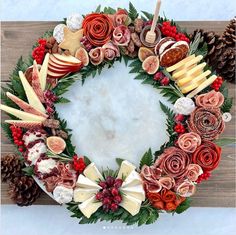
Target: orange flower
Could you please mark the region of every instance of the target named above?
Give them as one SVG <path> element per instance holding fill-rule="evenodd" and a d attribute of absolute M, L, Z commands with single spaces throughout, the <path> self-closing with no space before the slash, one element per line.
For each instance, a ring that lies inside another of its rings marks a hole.
<path fill-rule="evenodd" d="M 160 202 L 155 202 L 152 204 L 153 206 L 154 207 L 161 210 L 164 210 L 165 206 L 164 202 L 162 201 L 158 201 Z"/>
<path fill-rule="evenodd" d="M 161 193 L 161 197 L 164 202 L 169 203 L 167 202 L 172 202 L 176 200 L 176 194 L 173 192 L 169 190 L 165 189 L 163 189 Z"/>
<path fill-rule="evenodd" d="M 101 46 L 110 41 L 112 35 L 113 27 L 113 23 L 111 19 L 106 15 L 105 14 L 91 13 L 93 14 L 88 14 L 84 19 L 82 25 L 83 30 L 84 28 L 84 34 L 92 45 L 95 46 Z"/>
<path fill-rule="evenodd" d="M 165 205 L 165 210 L 170 211 L 172 211 L 176 209 L 177 207 L 175 203 L 173 202 L 167 202 Z"/>

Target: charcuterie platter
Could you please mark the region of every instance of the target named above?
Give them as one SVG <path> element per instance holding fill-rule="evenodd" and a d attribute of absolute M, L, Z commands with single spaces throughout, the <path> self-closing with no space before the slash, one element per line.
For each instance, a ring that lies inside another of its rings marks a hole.
<path fill-rule="evenodd" d="M 83 223 L 93 223 L 99 220 L 120 220 L 128 224 L 136 223 L 140 225 L 153 223 L 161 212 L 180 213 L 189 207 L 189 198 L 195 193 L 197 185 L 209 178 L 212 171 L 218 167 L 221 155 L 221 148 L 216 141 L 224 130 L 229 120 L 231 99 L 228 95 L 223 78 L 215 73 L 204 60 L 205 54 L 199 33 L 191 37 L 180 29 L 174 21 L 159 17 L 155 28 L 156 38 L 153 44 L 146 42 L 146 35 L 152 24 L 153 15 L 146 12 L 139 14 L 131 3 L 130 10 L 97 7 L 95 12 L 82 16 L 78 14 L 68 17 L 64 23 L 56 26 L 53 30 L 42 37 L 34 47 L 31 57 L 16 69 L 14 79 L 5 90 L 5 104 L 1 105 L 1 109 L 10 114 L 11 119 L 5 121 L 4 128 L 9 134 L 8 136 L 18 148 L 26 165 L 24 171 L 33 174 L 39 181 L 41 186 L 60 204 L 67 204 L 69 210 Z M 114 159 L 118 164 L 116 169 L 97 165 L 94 157 L 76 152 L 66 121 L 61 119 L 56 107 L 60 103 L 66 106 L 69 101 L 63 94 L 80 81 L 85 85 L 90 76 L 97 76 L 114 65 L 116 61 L 127 65 L 133 78 L 147 84 L 165 97 L 169 105 L 156 101 L 166 118 L 168 140 L 163 142 L 159 149 L 145 149 L 139 162 L 123 157 Z M 18 84 L 19 90 L 15 89 L 14 83 Z"/>

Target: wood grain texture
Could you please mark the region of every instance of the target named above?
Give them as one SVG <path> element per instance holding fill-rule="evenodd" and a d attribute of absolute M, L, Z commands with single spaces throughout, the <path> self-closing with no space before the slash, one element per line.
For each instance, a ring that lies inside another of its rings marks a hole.
<path fill-rule="evenodd" d="M 15 66 L 17 59 L 21 56 L 26 57 L 31 51 L 32 46 L 39 37 L 46 31 L 53 28 L 58 22 L 2 22 L 1 33 L 2 50 L 1 57 L 1 75 L 2 87 L 9 80 L 8 76 Z M 220 165 L 213 173 L 209 181 L 203 183 L 197 188 L 197 192 L 193 198 L 192 206 L 203 207 L 235 207 L 236 203 L 235 202 L 236 195 L 235 190 L 235 145 L 229 146 L 223 148 L 222 159 Z M 213 30 L 220 33 L 222 32 L 227 24 L 226 20 L 218 22 L 212 21 L 205 22 L 203 21 L 196 21 L 192 22 L 179 22 L 179 25 L 187 30 L 187 32 L 191 32 L 197 28 L 202 28 L 208 30 Z M 1 132 L 1 154 L 3 155 L 6 153 L 14 152 L 14 146 L 10 144 L 7 138 Z M 226 124 L 226 129 L 222 137 L 225 136 L 230 137 L 235 136 L 235 104 L 232 112 L 233 116 L 232 122 Z M 7 184 L 1 184 L 1 202 L 4 204 L 10 204 L 12 203 L 7 194 Z M 43 192 L 41 198 L 37 200 L 36 204 L 57 204 Z M 230 95 L 235 97 L 235 85 L 231 84 L 228 84 Z M 6 120 L 6 115 L 2 113 L 1 121 Z"/>

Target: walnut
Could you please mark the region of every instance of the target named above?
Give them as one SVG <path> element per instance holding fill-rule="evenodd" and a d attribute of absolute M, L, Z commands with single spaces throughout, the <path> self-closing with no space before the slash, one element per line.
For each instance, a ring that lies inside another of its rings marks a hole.
<path fill-rule="evenodd" d="M 64 139 L 67 139 L 68 137 L 68 135 L 65 131 L 61 130 L 56 130 L 56 135 Z"/>
<path fill-rule="evenodd" d="M 139 35 L 135 32 L 133 33 L 131 33 L 131 38 L 134 43 L 137 47 L 141 47 L 142 45 L 141 41 L 140 40 Z"/>
<path fill-rule="evenodd" d="M 59 120 L 51 119 L 47 119 L 43 122 L 43 126 L 55 129 L 58 129 L 60 125 L 60 124 Z"/>
<path fill-rule="evenodd" d="M 135 49 L 135 46 L 133 40 L 130 40 L 129 44 L 128 44 L 127 48 L 130 53 L 133 53 Z"/>
<path fill-rule="evenodd" d="M 134 24 L 135 32 L 140 33 L 141 33 L 142 30 L 144 25 L 144 21 L 140 18 L 136 18 L 134 22 Z"/>

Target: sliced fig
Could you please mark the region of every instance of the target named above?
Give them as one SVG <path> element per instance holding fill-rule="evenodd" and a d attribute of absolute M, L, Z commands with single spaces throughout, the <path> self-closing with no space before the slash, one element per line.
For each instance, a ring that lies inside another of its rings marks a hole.
<path fill-rule="evenodd" d="M 42 126 L 42 122 L 38 121 L 31 121 L 15 120 L 5 120 L 6 123 L 19 127 L 29 129 L 33 129 L 40 128 Z"/>
<path fill-rule="evenodd" d="M 28 67 L 25 72 L 24 74 L 27 80 L 30 84 L 31 86 L 32 84 L 32 77 L 33 69 L 33 65 L 29 67 Z M 37 67 L 38 65 L 38 69 L 40 72 L 41 67 L 42 66 L 38 64 Z"/>
<path fill-rule="evenodd" d="M 159 67 L 159 60 L 158 56 L 153 56 L 155 55 L 151 56 L 150 56 L 145 59 L 142 64 L 142 66 L 143 70 L 144 70 L 149 74 L 155 74 L 157 71 Z"/>
<path fill-rule="evenodd" d="M 148 57 L 154 55 L 154 53 L 151 49 L 144 47 L 140 47 L 138 52 L 138 56 L 141 62 L 142 62 Z"/>
<path fill-rule="evenodd" d="M 177 47 L 173 48 L 170 48 L 165 51 L 160 57 L 160 65 L 163 67 L 167 67 L 171 66 L 175 64 L 181 60 L 183 56 L 183 53 L 181 49 Z"/>
<path fill-rule="evenodd" d="M 159 50 L 163 43 L 170 41 L 176 42 L 175 41 L 175 39 L 171 37 L 165 37 L 161 39 L 155 47 L 154 51 L 156 55 L 159 55 Z"/>
<path fill-rule="evenodd" d="M 183 58 L 182 59 L 186 57 L 188 53 L 189 49 L 189 44 L 185 41 L 179 41 L 177 42 L 172 46 L 173 48 L 176 47 L 180 48 L 182 50 L 183 54 Z"/>
<path fill-rule="evenodd" d="M 78 49 L 77 50 L 75 54 L 75 57 L 80 60 L 83 64 L 83 66 L 87 66 L 89 63 L 89 57 L 87 51 L 82 47 L 81 47 Z"/>
<path fill-rule="evenodd" d="M 48 149 L 52 151 L 53 153 L 58 154 L 62 153 L 65 150 L 66 146 L 66 142 L 61 137 L 55 136 L 51 136 L 49 137 L 48 137 L 46 141 Z"/>

